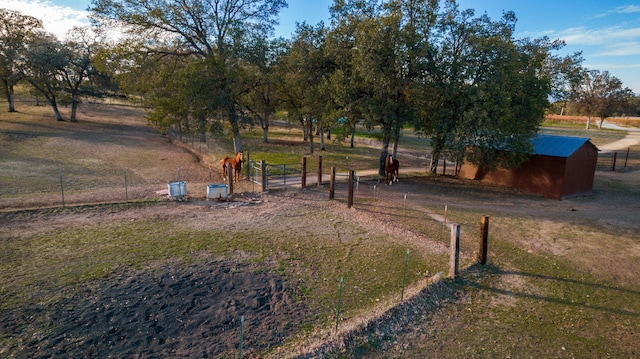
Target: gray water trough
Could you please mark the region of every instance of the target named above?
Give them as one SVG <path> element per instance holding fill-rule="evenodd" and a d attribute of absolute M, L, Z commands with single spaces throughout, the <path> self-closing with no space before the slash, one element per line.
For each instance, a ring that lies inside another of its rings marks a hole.
<path fill-rule="evenodd" d="M 182 199 L 187 196 L 186 182 L 184 181 L 181 181 L 177 182 L 170 182 L 168 185 L 168 195 L 170 198 L 177 199 Z"/>
<path fill-rule="evenodd" d="M 228 195 L 227 190 L 227 185 L 225 184 L 210 184 L 207 188 L 207 199 L 227 199 Z"/>

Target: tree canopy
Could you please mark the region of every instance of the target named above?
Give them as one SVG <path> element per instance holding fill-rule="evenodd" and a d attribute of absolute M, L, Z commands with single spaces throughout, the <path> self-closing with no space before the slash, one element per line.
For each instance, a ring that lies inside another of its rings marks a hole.
<path fill-rule="evenodd" d="M 217 90 L 209 94 L 219 96 L 212 99 L 224 114 L 232 129 L 235 150 L 239 152 L 242 148 L 240 137 L 239 114 L 241 97 L 250 87 L 245 78 L 243 64 L 247 63 L 252 47 L 247 45 L 271 33 L 279 12 L 287 3 L 283 0 L 175 0 L 171 1 L 157 0 L 94 0 L 92 9 L 96 23 L 114 22 L 124 27 L 129 34 L 139 40 L 140 49 L 164 56 L 193 57 L 195 62 L 204 61 L 215 71 L 199 73 L 217 84 L 213 86 Z M 197 112 L 185 114 L 200 122 L 204 121 L 202 109 L 189 107 Z M 178 95 L 175 100 L 181 100 Z"/>
<path fill-rule="evenodd" d="M 29 44 L 44 33 L 42 21 L 33 17 L 25 15 L 19 12 L 6 9 L 0 7 L 0 78 L 8 104 L 8 112 L 15 112 L 14 93 L 14 87 L 22 78 L 20 67 L 25 52 L 28 48 Z"/>
<path fill-rule="evenodd" d="M 355 132 L 356 124 L 379 129 L 383 137 L 378 168 L 382 174 L 386 155 L 395 152 L 403 129 L 411 128 L 429 139 L 433 173 L 439 160 L 469 161 L 488 169 L 518 166 L 531 151 L 531 137 L 536 133 L 551 100 L 565 104 L 573 100 L 587 114 L 601 117 L 630 109 L 634 96 L 610 75 L 582 69 L 580 52 L 564 57 L 554 54 L 565 44 L 546 38 L 514 38 L 517 19 L 513 12 L 504 12 L 499 20 L 477 15 L 472 9 L 461 9 L 456 0 L 335 0 L 330 8 L 330 23 L 299 24 L 291 39 L 274 39 L 273 32 L 280 10 L 288 5 L 282 0 L 92 0 L 92 21 L 99 27 L 117 27 L 127 34 L 113 44 L 104 44 L 90 32 L 78 28 L 62 41 L 42 32 L 39 20 L 4 10 L 0 12 L 1 78 L 12 111 L 12 87 L 22 78 L 46 96 L 60 120 L 56 105 L 59 101 L 72 104 L 72 120 L 81 95 L 94 93 L 95 84 L 143 97 L 146 105 L 152 108 L 148 119 L 163 130 L 178 127 L 182 133 L 199 134 L 202 142 L 208 134 L 231 133 L 236 152 L 242 150 L 240 128 L 246 123 L 260 124 L 266 142 L 271 119 L 278 112 L 301 125 L 311 153 L 314 149 L 313 132 L 319 131 L 323 150 L 324 131 L 342 125 L 341 139 Z"/>

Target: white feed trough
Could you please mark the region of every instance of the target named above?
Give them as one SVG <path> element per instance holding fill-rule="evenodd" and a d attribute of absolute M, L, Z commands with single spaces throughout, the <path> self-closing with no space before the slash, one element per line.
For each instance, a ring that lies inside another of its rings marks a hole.
<path fill-rule="evenodd" d="M 182 199 L 187 196 L 186 182 L 184 181 L 181 181 L 177 182 L 172 182 L 168 184 L 168 196 L 171 198 L 178 199 Z"/>
<path fill-rule="evenodd" d="M 228 197 L 227 190 L 227 185 L 225 184 L 210 184 L 207 188 L 207 199 L 225 199 Z"/>

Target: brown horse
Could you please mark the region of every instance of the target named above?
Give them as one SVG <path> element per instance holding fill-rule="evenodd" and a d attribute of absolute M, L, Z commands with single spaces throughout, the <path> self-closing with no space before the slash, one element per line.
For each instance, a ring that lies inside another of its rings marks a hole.
<path fill-rule="evenodd" d="M 386 184 L 392 185 L 391 184 L 395 181 L 399 181 L 398 177 L 399 173 L 399 161 L 393 158 L 394 157 L 390 154 L 389 154 L 386 159 L 385 167 L 386 179 Z"/>
<path fill-rule="evenodd" d="M 243 151 L 238 151 L 235 157 L 225 157 L 220 161 L 221 169 L 221 176 L 225 182 L 227 179 L 227 164 L 231 162 L 233 173 L 233 178 L 235 182 L 239 181 L 242 166 L 243 158 Z"/>

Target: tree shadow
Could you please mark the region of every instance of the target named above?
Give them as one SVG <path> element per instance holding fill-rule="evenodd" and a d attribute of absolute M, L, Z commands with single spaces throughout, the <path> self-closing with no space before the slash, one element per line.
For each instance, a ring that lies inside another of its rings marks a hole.
<path fill-rule="evenodd" d="M 476 281 L 469 279 L 467 283 L 475 288 L 486 291 L 491 293 L 505 295 L 520 298 L 531 299 L 556 304 L 565 305 L 571 307 L 577 307 L 616 314 L 634 317 L 640 317 L 639 312 L 593 304 L 577 299 L 565 299 L 556 297 L 530 293 L 509 289 L 503 289 L 484 284 L 480 280 Z M 480 264 L 476 264 L 468 269 L 469 272 L 488 271 L 498 276 L 517 276 L 536 279 L 535 280 L 559 282 L 571 285 L 578 285 L 614 293 L 606 294 L 609 296 L 618 296 L 622 295 L 636 297 L 628 302 L 640 302 L 640 291 L 596 283 L 582 281 L 574 279 L 533 273 L 503 270 L 495 266 L 489 265 L 483 269 L 479 269 Z"/>

